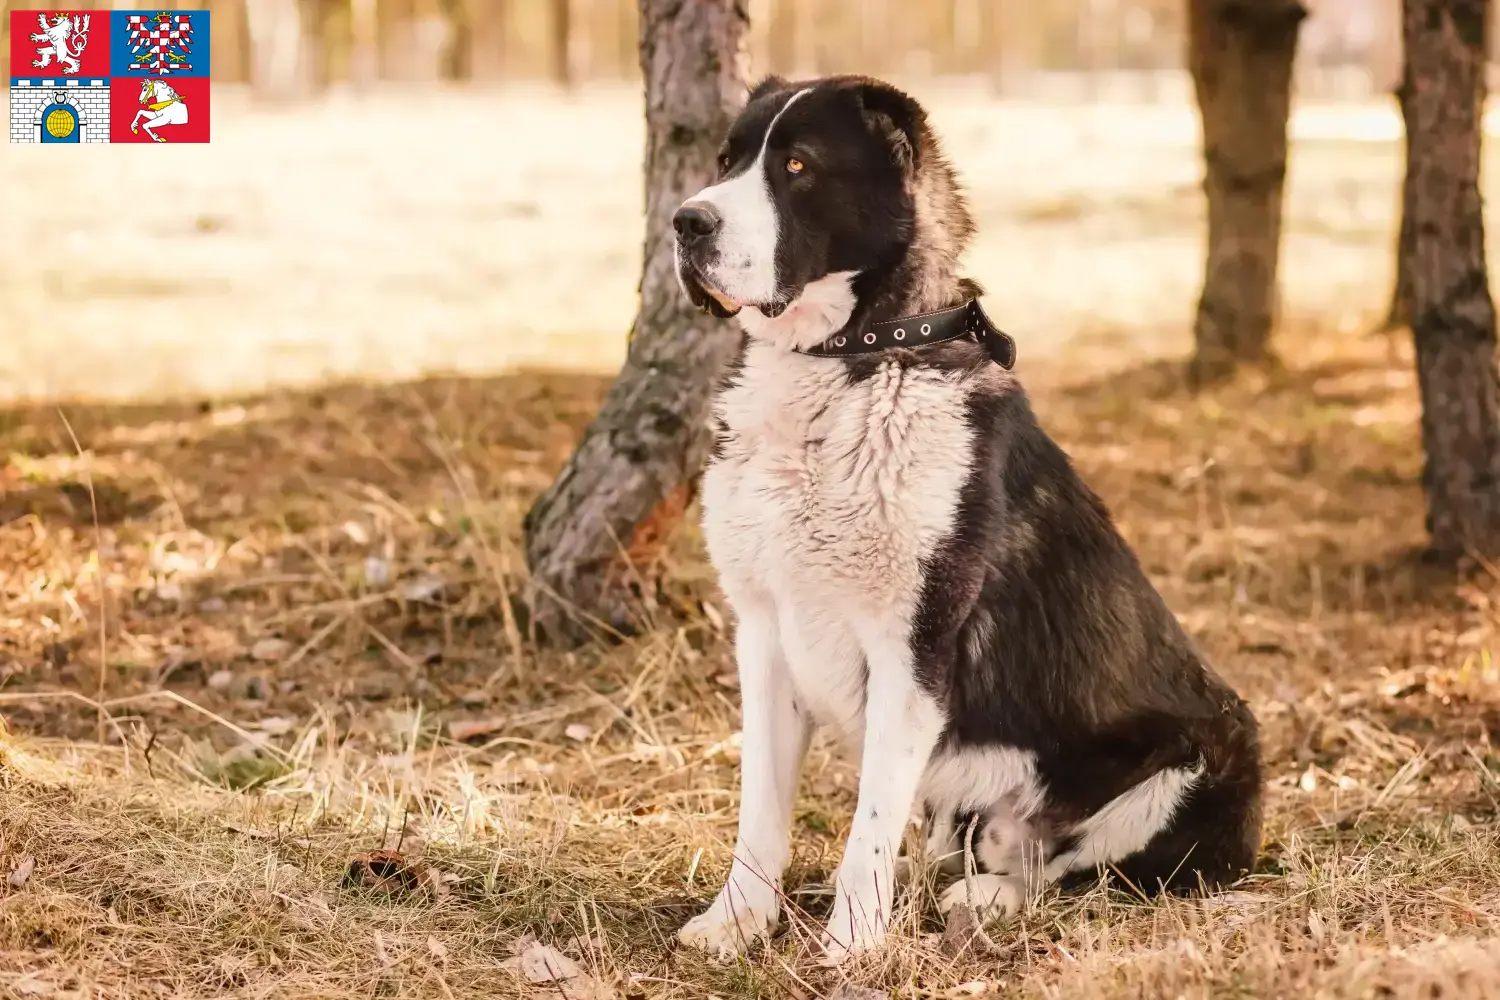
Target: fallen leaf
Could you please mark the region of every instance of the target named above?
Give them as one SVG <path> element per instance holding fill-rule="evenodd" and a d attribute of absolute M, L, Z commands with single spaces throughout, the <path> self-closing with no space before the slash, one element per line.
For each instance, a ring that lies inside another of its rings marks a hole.
<path fill-rule="evenodd" d="M 618 993 L 609 985 L 586 973 L 576 962 L 553 947 L 531 940 L 516 956 L 504 961 L 501 965 L 535 984 L 548 984 L 549 991 L 567 1000 L 616 1000 Z"/>
<path fill-rule="evenodd" d="M 376 557 L 370 557 L 365 560 L 363 569 L 366 584 L 371 587 L 383 587 L 390 581 L 391 569 L 389 561 Z"/>
<path fill-rule="evenodd" d="M 588 936 L 575 936 L 569 940 L 566 947 L 569 951 L 582 955 L 593 953 L 602 953 L 604 948 L 604 940 L 595 933 Z"/>
<path fill-rule="evenodd" d="M 221 691 L 228 689 L 232 684 L 234 680 L 234 675 L 232 671 L 226 669 L 222 669 L 215 672 L 208 678 L 207 683 L 210 688 L 214 690 Z"/>
<path fill-rule="evenodd" d="M 296 721 L 283 717 L 269 717 L 256 723 L 257 728 L 266 733 L 273 736 L 286 735 L 294 726 Z"/>
<path fill-rule="evenodd" d="M 476 737 L 488 735 L 502 729 L 506 725 L 507 719 L 495 718 L 472 720 L 451 720 L 448 726 L 450 738 L 457 742 L 465 742 Z"/>
<path fill-rule="evenodd" d="M 265 638 L 256 642 L 252 647 L 250 652 L 253 659 L 264 662 L 276 661 L 285 657 L 292 647 L 291 643 L 286 640 L 278 638 Z"/>
<path fill-rule="evenodd" d="M 889 993 L 849 984 L 845 984 L 829 996 L 829 1000 L 889 1000 Z"/>
<path fill-rule="evenodd" d="M 508 949 L 511 956 L 518 959 L 532 944 L 536 943 L 537 939 L 534 934 L 528 931 L 513 940 L 510 944 Z"/>
<path fill-rule="evenodd" d="M 376 929 L 373 936 L 374 948 L 377 960 L 382 968 L 388 967 L 392 964 L 389 956 L 385 948 L 383 937 L 380 930 Z"/>
<path fill-rule="evenodd" d="M 11 982 L 9 989 L 19 996 L 32 997 L 43 997 L 53 995 L 56 991 L 52 985 L 36 978 L 33 974 L 28 973 Z"/>
<path fill-rule="evenodd" d="M 401 852 L 390 850 L 378 850 L 355 855 L 346 868 L 343 883 L 348 888 L 364 888 L 389 894 L 415 891 L 434 882 L 435 869 L 427 868 L 418 870 Z"/>
<path fill-rule="evenodd" d="M 18 889 L 25 885 L 34 870 L 36 862 L 33 855 L 25 855 L 17 862 L 7 878 L 7 884 L 12 888 Z"/>
<path fill-rule="evenodd" d="M 564 731 L 564 735 L 568 738 L 577 742 L 583 742 L 588 740 L 592 735 L 592 729 L 587 725 L 580 723 L 575 723 L 568 725 Z"/>
<path fill-rule="evenodd" d="M 939 946 L 941 953 L 950 958 L 959 958 L 975 946 L 982 926 L 971 908 L 965 905 L 959 905 L 950 910 L 946 916 Z M 982 945 L 976 950 L 982 951 Z"/>
<path fill-rule="evenodd" d="M 448 951 L 446 947 L 433 936 L 429 935 L 427 939 L 427 947 L 432 956 L 442 962 L 446 962 L 448 955 Z"/>
<path fill-rule="evenodd" d="M 1271 901 L 1272 897 L 1265 895 L 1241 891 L 1227 891 L 1213 895 L 1205 896 L 1200 901 L 1202 908 L 1209 910 L 1232 908 L 1237 908 L 1260 905 Z"/>
<path fill-rule="evenodd" d="M 424 575 L 407 583 L 402 592 L 405 600 L 418 602 L 430 600 L 441 592 L 446 584 L 442 578 L 432 575 Z"/>
<path fill-rule="evenodd" d="M 552 947 L 538 942 L 529 946 L 518 957 L 520 970 L 527 980 L 534 983 L 555 982 L 574 978 L 583 974 L 583 970 L 574 961 Z"/>

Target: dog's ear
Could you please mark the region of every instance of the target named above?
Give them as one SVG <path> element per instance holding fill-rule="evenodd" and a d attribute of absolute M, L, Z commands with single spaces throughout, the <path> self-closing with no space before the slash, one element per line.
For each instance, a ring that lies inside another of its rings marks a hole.
<path fill-rule="evenodd" d="M 745 103 L 751 103 L 762 97 L 788 88 L 789 82 L 782 77 L 770 74 L 752 87 Z"/>
<path fill-rule="evenodd" d="M 886 140 L 892 150 L 893 159 L 906 173 L 914 172 L 918 166 L 923 144 L 923 135 L 926 129 L 926 114 L 916 100 L 892 85 L 874 79 L 862 78 L 852 82 L 850 86 L 868 126 L 873 132 Z"/>

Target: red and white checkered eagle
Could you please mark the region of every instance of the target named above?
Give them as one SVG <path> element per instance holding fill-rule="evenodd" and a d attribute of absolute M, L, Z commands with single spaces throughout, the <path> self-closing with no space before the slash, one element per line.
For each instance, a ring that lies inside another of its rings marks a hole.
<path fill-rule="evenodd" d="M 187 61 L 193 40 L 190 15 L 161 12 L 153 15 L 131 15 L 128 19 L 128 38 L 132 61 L 130 68 L 155 75 L 165 75 L 175 71 L 192 70 L 191 63 Z"/>

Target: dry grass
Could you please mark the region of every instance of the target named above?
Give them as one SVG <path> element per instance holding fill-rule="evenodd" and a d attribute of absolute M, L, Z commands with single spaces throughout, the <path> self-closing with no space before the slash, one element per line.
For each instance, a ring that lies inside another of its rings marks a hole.
<path fill-rule="evenodd" d="M 0 412 L 0 705 L 10 730 L 0 747 L 0 876 L 33 857 L 34 869 L 18 888 L 0 882 L 0 990 L 17 996 L 558 997 L 558 984 L 529 985 L 506 961 L 532 935 L 574 956 L 603 993 L 651 997 L 827 996 L 840 976 L 810 967 L 799 944 L 820 911 L 853 799 L 849 767 L 817 745 L 796 811 L 792 931 L 739 967 L 718 970 L 673 947 L 672 931 L 713 893 L 726 868 L 736 806 L 736 702 L 722 612 L 690 529 L 670 556 L 667 596 L 636 640 L 568 655 L 527 646 L 499 610 L 516 586 L 520 513 L 560 463 L 604 388 L 593 377 L 538 374 L 375 388 L 350 386 L 191 406 L 52 408 Z M 1423 565 L 1415 390 L 1409 357 L 1377 337 L 1284 329 L 1288 371 L 1193 399 L 1161 364 L 1087 375 L 1023 361 L 1042 418 L 1113 508 L 1152 576 L 1216 664 L 1249 695 L 1265 729 L 1271 789 L 1261 873 L 1226 897 L 1145 905 L 1121 896 L 1048 897 L 1014 924 L 990 929 L 1002 953 L 951 955 L 926 894 L 915 897 L 898 947 L 848 976 L 902 996 L 1500 996 L 1500 679 L 1493 659 L 1500 579 L 1460 579 Z M 423 881 L 394 892 L 344 885 L 345 866 L 360 852 L 400 846 Z"/>

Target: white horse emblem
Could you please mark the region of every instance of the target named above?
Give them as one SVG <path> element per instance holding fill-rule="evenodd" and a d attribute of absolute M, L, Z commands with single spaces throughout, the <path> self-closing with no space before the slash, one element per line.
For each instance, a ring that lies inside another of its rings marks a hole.
<path fill-rule="evenodd" d="M 138 111 L 131 125 L 131 132 L 137 135 L 142 127 L 151 139 L 157 142 L 168 141 L 152 130 L 163 125 L 180 125 L 188 122 L 188 107 L 184 100 L 166 81 L 158 79 L 145 79 L 143 83 L 138 102 L 146 107 Z"/>
<path fill-rule="evenodd" d="M 30 41 L 44 44 L 37 46 L 38 58 L 32 61 L 33 67 L 44 68 L 50 64 L 54 56 L 65 75 L 75 75 L 80 72 L 81 64 L 80 58 L 87 44 L 91 15 L 80 15 L 76 17 L 68 14 L 53 14 L 49 23 L 48 14 L 40 13 L 37 19 L 41 32 L 30 34 Z"/>

